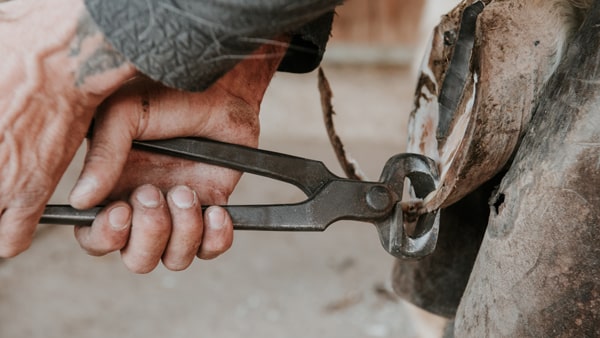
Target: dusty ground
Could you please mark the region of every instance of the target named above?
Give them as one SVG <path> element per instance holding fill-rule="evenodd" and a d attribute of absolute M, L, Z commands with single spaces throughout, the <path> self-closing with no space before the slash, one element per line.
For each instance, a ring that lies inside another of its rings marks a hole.
<path fill-rule="evenodd" d="M 339 222 L 323 233 L 277 233 L 237 232 L 234 247 L 222 257 L 210 262 L 197 261 L 185 272 L 174 273 L 161 268 L 147 275 L 135 275 L 126 271 L 117 253 L 96 259 L 85 255 L 72 238 L 72 227 L 60 226 L 42 228 L 31 250 L 16 258 L 0 262 L 0 338 L 43 337 L 301 337 L 437 337 L 443 321 L 419 313 L 393 295 L 390 285 L 392 258 L 380 246 L 375 229 L 370 224 Z M 391 69 L 381 70 L 328 68 L 328 73 L 334 93 L 337 126 L 349 149 L 372 179 L 377 179 L 387 158 L 404 149 L 406 115 L 409 109 L 414 83 L 406 71 Z M 306 75 L 277 75 L 263 103 L 261 147 L 324 161 L 334 172 L 341 173 L 328 144 L 322 123 L 315 73 Z M 303 195 L 294 188 L 246 175 L 233 198 L 232 203 L 287 202 L 301 200 Z M 76 164 L 69 171 L 54 200 L 63 201 L 78 170 Z"/>

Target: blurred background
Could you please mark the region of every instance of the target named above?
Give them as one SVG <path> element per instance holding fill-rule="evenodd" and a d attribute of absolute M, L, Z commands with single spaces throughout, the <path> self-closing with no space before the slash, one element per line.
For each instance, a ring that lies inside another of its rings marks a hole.
<path fill-rule="evenodd" d="M 445 320 L 420 311 L 396 297 L 392 291 L 390 277 L 393 260 L 381 246 L 374 227 L 369 224 L 339 221 L 323 233 L 290 233 L 236 232 L 233 249 L 213 261 L 197 261 L 185 272 L 171 272 L 161 267 L 146 275 L 134 275 L 123 267 L 118 252 L 101 258 L 86 256 L 74 240 L 71 226 L 41 226 L 31 250 L 13 259 L 0 261 L 0 337 L 220 337 L 439 337 Z M 434 23 L 457 0 L 350 0 L 338 10 L 333 35 L 323 66 L 332 88 L 336 127 L 348 150 L 371 179 L 377 180 L 387 158 L 405 149 L 406 123 L 416 82 L 414 62 L 418 60 Z M 296 75 L 278 73 L 264 98 L 261 115 L 261 148 L 324 161 L 335 174 L 343 175 L 328 140 L 322 120 L 316 73 Z M 245 174 L 230 203 L 286 203 L 305 199 L 300 191 L 281 183 Z M 53 198 L 53 203 L 63 203 L 81 167 L 83 154 L 81 150 Z"/>
<path fill-rule="evenodd" d="M 404 66 L 412 62 L 415 48 L 420 45 L 423 28 L 421 24 L 427 1 L 421 0 L 380 0 L 370 1 L 352 0 L 339 7 L 333 28 L 331 44 L 327 54 L 328 60 L 343 63 L 355 63 L 400 66 Z M 436 0 L 440 3 L 449 0 Z"/>

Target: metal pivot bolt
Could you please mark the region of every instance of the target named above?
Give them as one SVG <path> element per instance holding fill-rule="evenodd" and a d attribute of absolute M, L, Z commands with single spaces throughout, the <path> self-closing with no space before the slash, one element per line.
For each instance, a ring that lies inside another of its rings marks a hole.
<path fill-rule="evenodd" d="M 390 191 L 386 187 L 382 186 L 373 186 L 368 190 L 366 197 L 366 201 L 369 207 L 376 211 L 385 210 L 389 209 L 392 205 L 393 201 Z"/>

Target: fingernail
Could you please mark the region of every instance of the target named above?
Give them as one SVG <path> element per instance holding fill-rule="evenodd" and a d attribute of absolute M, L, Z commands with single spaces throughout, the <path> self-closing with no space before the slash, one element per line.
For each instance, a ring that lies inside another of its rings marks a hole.
<path fill-rule="evenodd" d="M 116 207 L 109 211 L 109 217 L 108 215 L 109 222 L 111 226 L 114 230 L 123 230 L 129 226 L 130 218 L 130 213 L 127 207 L 119 206 L 121 207 Z"/>
<path fill-rule="evenodd" d="M 181 186 L 175 188 L 171 193 L 171 198 L 177 207 L 181 209 L 187 209 L 191 207 L 195 204 L 196 196 L 195 192 L 189 188 L 185 186 Z"/>
<path fill-rule="evenodd" d="M 160 192 L 155 188 L 151 186 L 147 185 L 139 188 L 136 194 L 136 198 L 144 207 L 151 208 L 155 208 L 159 206 L 160 202 Z"/>
<path fill-rule="evenodd" d="M 209 208 L 207 212 L 208 214 L 209 227 L 213 228 L 214 229 L 219 229 L 224 227 L 225 219 L 225 210 L 221 208 L 215 207 L 211 207 L 213 208 Z"/>
<path fill-rule="evenodd" d="M 71 200 L 76 200 L 80 199 L 89 194 L 95 191 L 98 185 L 98 183 L 96 179 L 89 177 L 84 177 L 79 179 L 71 193 Z"/>

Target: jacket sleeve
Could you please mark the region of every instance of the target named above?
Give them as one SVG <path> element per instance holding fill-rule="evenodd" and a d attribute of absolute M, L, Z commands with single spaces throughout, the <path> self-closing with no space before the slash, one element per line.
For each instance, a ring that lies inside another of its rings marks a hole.
<path fill-rule="evenodd" d="M 85 0 L 89 13 L 113 46 L 147 76 L 168 86 L 190 91 L 203 91 L 259 46 L 284 33 L 290 33 L 292 37 L 291 44 L 279 70 L 295 72 L 306 72 L 315 68 L 320 62 L 330 31 L 334 8 L 344 0 L 133 0 L 123 1 Z"/>

